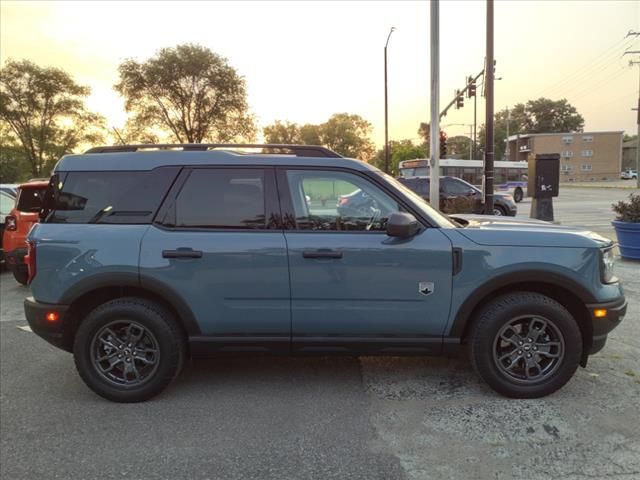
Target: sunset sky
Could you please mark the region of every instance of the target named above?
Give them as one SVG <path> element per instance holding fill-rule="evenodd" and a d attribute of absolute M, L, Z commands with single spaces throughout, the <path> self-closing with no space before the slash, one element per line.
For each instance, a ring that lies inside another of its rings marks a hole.
<path fill-rule="evenodd" d="M 122 101 L 111 87 L 117 80 L 117 65 L 125 58 L 147 59 L 159 48 L 189 42 L 201 44 L 222 55 L 246 78 L 250 107 L 262 127 L 278 119 L 301 123 L 320 123 L 336 112 L 356 113 L 373 123 L 373 140 L 381 147 L 384 136 L 383 48 L 390 26 L 396 27 L 389 44 L 389 111 L 390 139 L 417 139 L 418 124 L 429 119 L 429 2 L 423 2 L 51 2 L 15 2 L 2 0 L 0 7 L 0 61 L 26 58 L 41 65 L 61 67 L 93 90 L 87 105 L 107 118 L 109 126 L 121 126 L 126 118 Z M 640 2 L 627 1 L 497 1 L 495 5 L 495 55 L 497 62 L 496 109 L 542 96 L 554 99 L 567 98 L 586 119 L 585 130 L 622 130 L 635 134 L 635 105 L 638 94 L 638 67 L 628 67 L 630 56 L 621 57 L 625 49 L 640 50 L 638 37 L 624 38 L 629 30 L 640 31 Z M 450 101 L 456 88 L 463 88 L 465 76 L 482 70 L 485 46 L 485 2 L 440 1 L 441 52 L 441 105 Z M 467 100 L 464 108 L 445 117 L 443 124 L 470 124 L 473 120 L 473 104 Z M 445 127 L 449 135 L 468 133 L 469 126 Z M 478 124 L 484 122 L 484 99 L 478 98 Z"/>

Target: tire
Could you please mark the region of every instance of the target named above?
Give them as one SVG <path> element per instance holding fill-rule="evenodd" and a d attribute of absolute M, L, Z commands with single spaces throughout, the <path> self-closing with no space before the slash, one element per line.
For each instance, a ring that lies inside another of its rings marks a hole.
<path fill-rule="evenodd" d="M 19 283 L 23 285 L 27 285 L 28 279 L 28 271 L 13 269 L 12 272 L 15 280 Z"/>
<path fill-rule="evenodd" d="M 515 203 L 519 203 L 522 201 L 523 197 L 523 193 L 522 189 L 518 187 L 514 191 L 514 195 L 513 195 Z"/>
<path fill-rule="evenodd" d="M 507 216 L 507 211 L 501 206 L 495 206 L 494 204 L 494 215 L 497 216 Z"/>
<path fill-rule="evenodd" d="M 154 302 L 142 298 L 128 297 L 109 301 L 95 308 L 80 324 L 74 340 L 73 350 L 76 367 L 81 377 L 88 387 L 102 397 L 117 402 L 129 403 L 145 401 L 160 393 L 176 378 L 182 367 L 186 352 L 186 341 L 185 336 L 173 315 L 168 310 Z"/>
<path fill-rule="evenodd" d="M 575 319 L 561 304 L 542 294 L 531 292 L 514 292 L 496 298 L 481 309 L 475 317 L 470 338 L 470 351 L 473 367 L 483 380 L 499 393 L 511 398 L 538 398 L 553 393 L 568 382 L 578 367 L 582 352 L 582 336 Z"/>

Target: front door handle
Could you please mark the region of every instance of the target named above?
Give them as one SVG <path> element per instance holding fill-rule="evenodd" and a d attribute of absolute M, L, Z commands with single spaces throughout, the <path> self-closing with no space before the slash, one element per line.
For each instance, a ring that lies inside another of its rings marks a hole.
<path fill-rule="evenodd" d="M 179 248 L 175 250 L 162 250 L 162 258 L 201 258 L 203 253 L 202 251 L 197 251 L 190 248 Z"/>
<path fill-rule="evenodd" d="M 316 250 L 303 250 L 303 258 L 316 259 L 339 259 L 343 257 L 343 252 L 335 250 L 327 249 L 318 249 Z"/>

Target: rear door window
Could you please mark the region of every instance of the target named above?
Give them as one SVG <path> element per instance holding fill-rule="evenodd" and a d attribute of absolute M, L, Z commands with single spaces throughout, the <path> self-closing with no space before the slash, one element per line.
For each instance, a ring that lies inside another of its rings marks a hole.
<path fill-rule="evenodd" d="M 56 185 L 51 185 L 54 189 L 53 207 L 47 219 L 48 223 L 98 223 L 121 224 L 143 224 L 151 222 L 156 211 L 180 169 L 179 167 L 162 167 L 149 171 L 87 172 L 70 172 Z M 49 209 L 48 200 L 45 209 Z"/>
<path fill-rule="evenodd" d="M 20 189 L 16 204 L 16 209 L 22 212 L 35 213 L 39 212 L 42 205 L 42 201 L 47 187 L 39 188 L 28 187 Z"/>
<path fill-rule="evenodd" d="M 238 169 L 210 168 L 212 169 L 193 169 L 176 198 L 174 210 L 169 217 L 175 217 L 175 227 L 232 229 L 259 229 L 272 228 L 267 226 L 265 202 L 265 170 L 256 168 Z"/>

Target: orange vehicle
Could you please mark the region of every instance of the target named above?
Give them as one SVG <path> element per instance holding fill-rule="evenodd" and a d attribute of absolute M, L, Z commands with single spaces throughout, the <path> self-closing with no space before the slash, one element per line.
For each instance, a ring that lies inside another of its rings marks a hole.
<path fill-rule="evenodd" d="M 19 185 L 15 204 L 9 215 L 5 216 L 5 226 L 2 243 L 7 268 L 12 271 L 15 279 L 22 284 L 26 284 L 28 276 L 27 267 L 23 260 L 26 253 L 26 237 L 34 223 L 38 223 L 42 199 L 48 185 L 48 181 L 33 181 Z"/>

